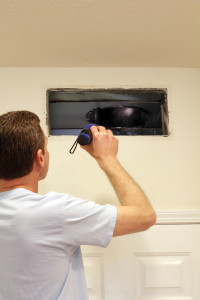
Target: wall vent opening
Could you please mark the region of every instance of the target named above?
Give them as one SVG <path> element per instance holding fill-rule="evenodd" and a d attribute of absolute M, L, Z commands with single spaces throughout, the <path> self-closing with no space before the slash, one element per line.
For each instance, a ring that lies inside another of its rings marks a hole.
<path fill-rule="evenodd" d="M 83 127 L 84 127 L 90 123 L 95 123 L 104 126 L 108 129 L 111 129 L 115 135 L 154 135 L 169 136 L 168 123 L 167 89 L 95 89 L 67 89 L 47 89 L 47 119 L 50 135 L 78 135 Z"/>

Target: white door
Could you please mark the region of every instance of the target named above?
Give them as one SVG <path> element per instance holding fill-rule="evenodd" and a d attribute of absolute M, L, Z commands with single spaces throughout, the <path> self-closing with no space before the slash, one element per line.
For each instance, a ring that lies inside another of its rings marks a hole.
<path fill-rule="evenodd" d="M 107 249 L 96 247 L 84 246 L 82 249 L 88 289 L 90 300 L 200 300 L 200 224 L 191 225 L 157 225 L 145 232 L 114 238 Z"/>

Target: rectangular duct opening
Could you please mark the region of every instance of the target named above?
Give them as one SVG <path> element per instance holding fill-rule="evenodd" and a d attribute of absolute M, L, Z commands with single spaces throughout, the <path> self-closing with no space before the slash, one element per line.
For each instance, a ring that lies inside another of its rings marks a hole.
<path fill-rule="evenodd" d="M 168 124 L 169 122 L 168 116 L 167 93 L 167 89 L 69 89 L 51 89 L 47 90 L 47 107 L 48 114 L 47 114 L 49 130 L 49 135 L 78 135 L 83 127 L 91 123 L 104 126 L 108 129 L 111 129 L 115 135 L 154 135 L 169 136 Z"/>

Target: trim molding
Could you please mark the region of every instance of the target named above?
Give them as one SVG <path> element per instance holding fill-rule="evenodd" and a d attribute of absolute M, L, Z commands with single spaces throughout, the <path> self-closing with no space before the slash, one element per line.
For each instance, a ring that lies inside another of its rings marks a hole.
<path fill-rule="evenodd" d="M 166 225 L 193 224 L 200 224 L 200 209 L 195 209 L 197 210 L 164 210 L 156 211 L 157 218 L 156 225 Z"/>

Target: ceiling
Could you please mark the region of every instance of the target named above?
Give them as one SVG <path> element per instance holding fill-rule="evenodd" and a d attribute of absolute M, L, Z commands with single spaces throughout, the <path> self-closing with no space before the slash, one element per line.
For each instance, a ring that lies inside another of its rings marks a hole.
<path fill-rule="evenodd" d="M 200 0 L 0 0 L 0 67 L 7 67 L 187 67 L 200 68 Z"/>

